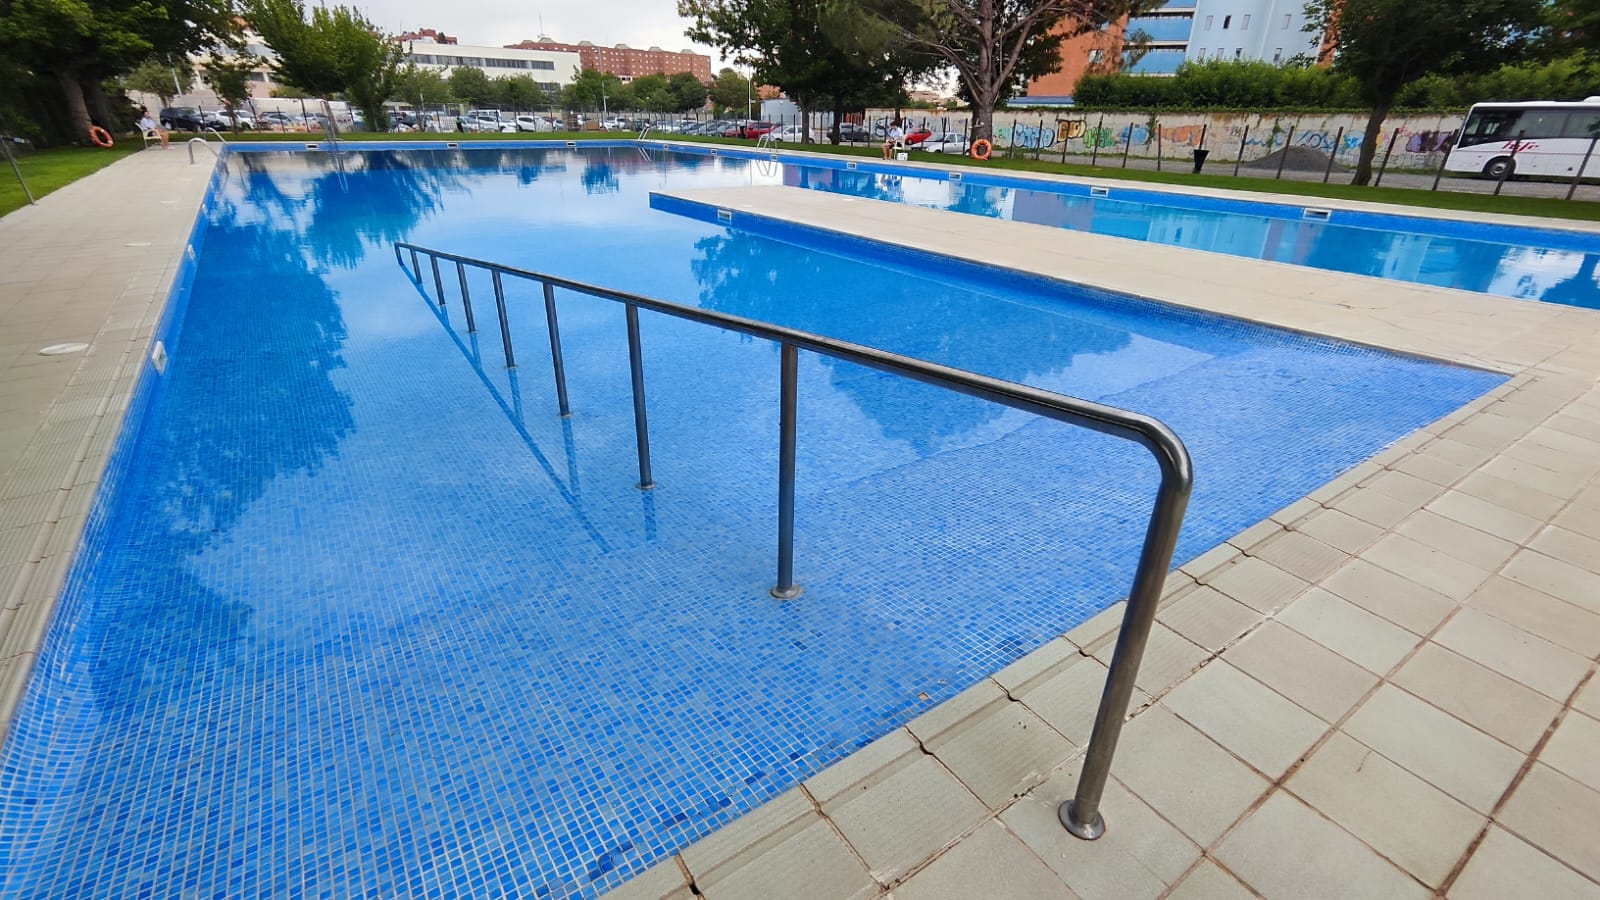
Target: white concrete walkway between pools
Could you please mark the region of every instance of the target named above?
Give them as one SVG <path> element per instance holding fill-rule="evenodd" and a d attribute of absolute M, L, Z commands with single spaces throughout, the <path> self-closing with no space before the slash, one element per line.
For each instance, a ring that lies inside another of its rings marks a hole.
<path fill-rule="evenodd" d="M 1296 328 L 1501 369 L 1514 379 L 1193 562 L 1171 578 L 1105 799 L 1109 833 L 1095 844 L 1072 839 L 1055 822 L 1055 805 L 1072 792 L 1120 610 L 1109 611 L 621 887 L 615 897 L 734 898 L 1327 897 L 1600 897 L 1600 689 L 1594 683 L 1600 612 L 1600 313 L 1328 273 L 779 187 L 697 193 L 731 209 L 780 210 L 784 218 Z M 139 153 L 0 220 L 0 725 L 10 721 L 60 586 L 211 171 L 175 151 Z M 46 344 L 88 342 L 84 353 L 43 358 Z M 1249 196 L 1304 205 L 1307 198 Z"/>

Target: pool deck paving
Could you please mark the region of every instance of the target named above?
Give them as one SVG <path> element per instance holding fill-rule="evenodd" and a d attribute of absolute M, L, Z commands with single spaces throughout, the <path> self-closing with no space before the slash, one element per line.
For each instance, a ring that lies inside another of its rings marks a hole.
<path fill-rule="evenodd" d="M 1053 276 L 1272 324 L 1504 371 L 1511 380 L 1184 566 L 1171 576 L 1103 803 L 1109 831 L 1096 843 L 1071 838 L 1056 821 L 1056 808 L 1074 789 L 1123 605 L 1112 608 L 620 887 L 616 898 L 1252 897 L 1600 897 L 1600 478 L 1600 312 L 1331 273 L 788 188 L 758 187 L 687 192 L 695 200 Z M 0 724 L 9 722 L 24 686 L 210 175 L 178 151 L 139 153 L 0 220 Z M 87 342 L 81 353 L 40 357 L 43 346 Z"/>

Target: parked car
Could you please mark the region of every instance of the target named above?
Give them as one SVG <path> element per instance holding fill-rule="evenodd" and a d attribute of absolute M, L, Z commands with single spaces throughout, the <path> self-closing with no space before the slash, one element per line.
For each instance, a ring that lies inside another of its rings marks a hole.
<path fill-rule="evenodd" d="M 254 116 L 245 110 L 240 109 L 231 111 L 224 110 L 216 114 L 223 124 L 217 127 L 231 129 L 235 127 L 242 130 L 254 130 L 258 127 Z"/>
<path fill-rule="evenodd" d="M 740 127 L 739 136 L 748 139 L 754 139 L 766 134 L 778 128 L 777 123 L 762 121 L 754 121 L 746 123 Z"/>
<path fill-rule="evenodd" d="M 182 130 L 199 131 L 207 125 L 203 115 L 193 107 L 177 107 L 175 108 L 165 108 L 160 111 L 158 118 L 163 128 L 170 130 Z"/>
<path fill-rule="evenodd" d="M 840 128 L 840 140 L 844 142 L 867 142 L 871 140 L 871 136 L 867 130 L 860 125 L 852 123 L 841 123 Z"/>
<path fill-rule="evenodd" d="M 801 143 L 804 139 L 804 130 L 798 125 L 791 124 L 782 126 L 772 132 L 776 140 L 792 143 Z M 821 142 L 827 139 L 824 131 L 820 129 L 813 129 L 811 139 L 817 142 Z"/>
<path fill-rule="evenodd" d="M 297 116 L 277 111 L 269 111 L 258 114 L 257 120 L 261 127 L 285 131 L 304 130 L 304 122 Z"/>
<path fill-rule="evenodd" d="M 945 132 L 932 136 L 928 139 L 921 142 L 919 149 L 934 153 L 966 154 L 969 150 L 969 142 L 965 133 L 961 132 Z"/>
<path fill-rule="evenodd" d="M 513 133 L 519 130 L 515 121 L 503 121 L 498 111 L 494 110 L 469 110 L 466 114 L 458 118 L 458 127 L 460 131 L 482 133 Z"/>
<path fill-rule="evenodd" d="M 548 119 L 538 116 L 524 114 L 515 116 L 514 121 L 518 132 L 551 132 L 557 130 L 555 123 Z"/>
<path fill-rule="evenodd" d="M 924 126 L 920 126 L 916 128 L 908 130 L 904 139 L 904 143 L 909 146 L 920 145 L 932 136 L 933 132 Z"/>

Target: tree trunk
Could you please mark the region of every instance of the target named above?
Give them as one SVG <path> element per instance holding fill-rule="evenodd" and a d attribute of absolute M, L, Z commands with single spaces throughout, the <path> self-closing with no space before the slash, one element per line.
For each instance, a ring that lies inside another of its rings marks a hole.
<path fill-rule="evenodd" d="M 972 126 L 971 140 L 975 142 L 980 139 L 992 141 L 993 137 L 992 132 L 993 128 L 992 123 L 994 111 L 994 104 L 975 101 L 971 104 L 972 118 Z"/>
<path fill-rule="evenodd" d="M 809 126 L 811 111 L 809 100 L 802 100 L 799 105 L 801 136 L 801 141 L 802 145 L 808 144 L 812 143 L 810 135 Z"/>
<path fill-rule="evenodd" d="M 1371 112 L 1366 126 L 1358 158 L 1358 162 L 1351 185 L 1366 186 L 1372 178 L 1372 164 L 1381 140 L 1382 127 L 1393 101 L 1386 100 L 1377 104 Z"/>
<path fill-rule="evenodd" d="M 113 114 L 109 100 L 99 80 L 90 80 L 84 87 L 84 92 L 92 110 L 93 118 L 98 125 L 114 132 L 116 128 L 116 120 Z"/>
<path fill-rule="evenodd" d="M 843 101 L 836 98 L 833 105 L 833 114 L 830 132 L 830 140 L 832 144 L 838 146 L 841 142 L 841 125 L 844 112 Z"/>
<path fill-rule="evenodd" d="M 57 77 L 67 105 L 67 110 L 76 142 L 83 145 L 91 144 L 89 130 L 92 124 L 85 102 L 83 90 L 75 76 L 63 73 Z"/>

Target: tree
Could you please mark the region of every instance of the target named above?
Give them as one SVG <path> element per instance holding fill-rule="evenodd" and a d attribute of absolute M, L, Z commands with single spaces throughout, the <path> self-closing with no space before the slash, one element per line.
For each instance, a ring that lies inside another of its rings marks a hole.
<path fill-rule="evenodd" d="M 244 104 L 250 98 L 250 78 L 259 60 L 251 54 L 246 53 L 235 57 L 214 57 L 202 66 L 202 76 L 229 112 Z"/>
<path fill-rule="evenodd" d="M 717 110 L 742 109 L 746 110 L 742 115 L 749 116 L 748 105 L 751 94 L 751 86 L 749 80 L 732 68 L 722 68 L 709 88 L 709 97 Z"/>
<path fill-rule="evenodd" d="M 1370 112 L 1352 184 L 1367 185 L 1384 121 L 1402 88 L 1426 75 L 1462 76 L 1490 71 L 1527 53 L 1542 11 L 1540 0 L 1312 0 L 1307 5 L 1307 31 L 1327 34 L 1337 49 L 1333 69 L 1353 77 Z"/>
<path fill-rule="evenodd" d="M 681 72 L 673 75 L 668 82 L 668 88 L 673 100 L 673 111 L 686 112 L 700 109 L 705 105 L 708 95 L 707 87 L 692 73 Z"/>
<path fill-rule="evenodd" d="M 483 107 L 494 102 L 497 92 L 489 77 L 482 69 L 469 66 L 464 66 L 451 69 L 448 78 L 448 83 L 451 92 L 457 100 L 475 107 Z"/>
<path fill-rule="evenodd" d="M 343 93 L 364 112 L 370 129 L 387 130 L 388 116 L 383 104 L 398 84 L 403 53 L 399 44 L 387 38 L 357 11 L 345 6 L 312 8 L 308 19 L 302 0 L 248 0 L 247 12 L 251 23 L 277 55 L 271 66 L 280 81 L 293 84 L 307 92 L 324 97 Z"/>
<path fill-rule="evenodd" d="M 618 76 L 593 69 L 586 69 L 579 73 L 572 83 L 563 92 L 563 99 L 568 108 L 588 110 L 614 110 L 631 108 L 633 100 L 632 94 Z"/>
<path fill-rule="evenodd" d="M 170 106 L 172 98 L 192 91 L 194 79 L 192 69 L 186 61 L 153 56 L 143 61 L 122 79 L 124 88 L 140 93 L 155 95 L 159 100 L 162 107 Z"/>
<path fill-rule="evenodd" d="M 20 0 L 0 0 L 0 55 L 28 70 L 56 82 L 65 101 L 71 130 L 78 141 L 87 143 L 91 102 L 99 119 L 106 125 L 114 124 L 110 104 L 100 84 L 103 80 L 124 75 L 154 53 L 177 58 L 213 48 L 232 40 L 236 29 L 226 0 Z"/>
<path fill-rule="evenodd" d="M 531 75 L 517 75 L 498 80 L 496 85 L 499 107 L 517 110 L 528 110 L 544 108 L 548 105 L 548 98 Z"/>
<path fill-rule="evenodd" d="M 394 91 L 389 99 L 416 104 L 419 108 L 426 105 L 447 103 L 455 99 L 446 80 L 439 70 L 418 67 L 413 63 L 407 63 L 397 75 Z"/>
<path fill-rule="evenodd" d="M 1060 66 L 1059 47 L 1064 40 L 1097 29 L 1124 16 L 1136 16 L 1159 7 L 1163 0 L 864 0 L 875 15 L 893 27 L 905 45 L 923 50 L 957 71 L 962 96 L 971 103 L 973 138 L 992 139 L 992 116 L 995 107 L 1028 80 L 1055 71 Z"/>
<path fill-rule="evenodd" d="M 675 108 L 675 101 L 670 91 L 667 77 L 659 73 L 635 78 L 629 85 L 636 107 L 653 112 L 669 112 Z"/>

